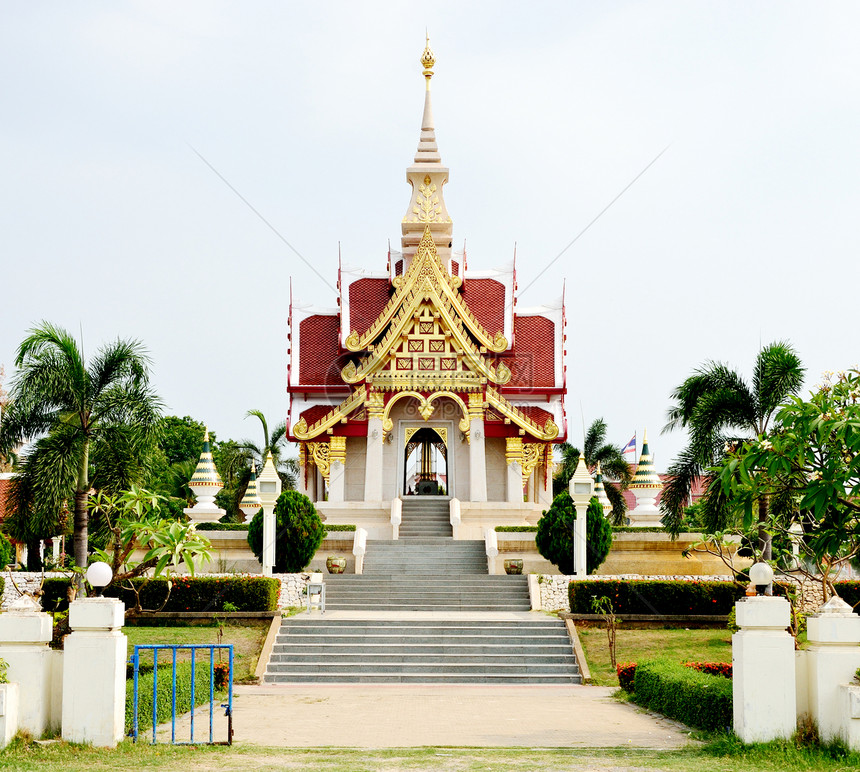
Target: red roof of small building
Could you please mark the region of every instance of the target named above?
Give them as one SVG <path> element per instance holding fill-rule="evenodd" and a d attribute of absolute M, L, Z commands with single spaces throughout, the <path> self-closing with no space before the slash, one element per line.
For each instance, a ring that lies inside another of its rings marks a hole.
<path fill-rule="evenodd" d="M 306 318 L 300 322 L 299 383 L 310 385 L 339 385 L 343 383 L 340 373 L 344 363 L 339 361 L 339 318 L 335 315 L 314 315 Z"/>
<path fill-rule="evenodd" d="M 0 478 L 0 521 L 5 520 L 6 510 L 6 503 L 11 485 L 11 480 L 7 478 Z"/>
<path fill-rule="evenodd" d="M 507 386 L 512 387 L 555 387 L 555 325 L 552 320 L 541 316 L 517 316 L 514 321 L 514 356 L 506 362 L 513 375 Z"/>
<path fill-rule="evenodd" d="M 462 296 L 471 311 L 489 334 L 493 336 L 504 330 L 505 306 L 506 302 L 504 285 L 494 279 L 484 278 L 466 278 L 463 284 L 463 291 Z"/>
<path fill-rule="evenodd" d="M 351 283 L 348 290 L 349 298 L 350 332 L 355 331 L 360 335 L 364 334 L 381 314 L 390 298 L 390 284 L 388 279 L 382 278 L 363 278 Z"/>
<path fill-rule="evenodd" d="M 518 406 L 518 409 L 530 419 L 535 422 L 538 426 L 543 427 L 548 419 L 553 419 L 553 414 L 548 411 L 536 406 Z"/>
<path fill-rule="evenodd" d="M 308 426 L 311 426 L 330 412 L 334 406 L 330 405 L 314 405 L 301 413 L 300 418 L 305 420 Z"/>

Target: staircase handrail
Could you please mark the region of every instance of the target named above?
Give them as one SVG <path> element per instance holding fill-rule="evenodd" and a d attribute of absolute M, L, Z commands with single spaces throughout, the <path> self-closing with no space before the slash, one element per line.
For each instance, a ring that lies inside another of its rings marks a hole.
<path fill-rule="evenodd" d="M 461 510 L 460 501 L 457 497 L 452 497 L 449 502 L 449 517 L 452 530 L 453 539 L 458 539 L 458 532 L 461 521 Z"/>
<path fill-rule="evenodd" d="M 496 574 L 496 563 L 495 559 L 499 553 L 496 532 L 494 527 L 486 527 L 484 531 L 485 549 L 487 557 L 488 567 L 488 573 L 492 575 Z"/>
<path fill-rule="evenodd" d="M 399 497 L 395 497 L 391 503 L 390 520 L 392 527 L 392 540 L 399 540 L 399 527 L 402 521 L 402 499 Z"/>
<path fill-rule="evenodd" d="M 363 528 L 357 528 L 354 535 L 353 554 L 355 557 L 355 574 L 363 574 L 363 564 L 366 551 L 367 531 Z"/>

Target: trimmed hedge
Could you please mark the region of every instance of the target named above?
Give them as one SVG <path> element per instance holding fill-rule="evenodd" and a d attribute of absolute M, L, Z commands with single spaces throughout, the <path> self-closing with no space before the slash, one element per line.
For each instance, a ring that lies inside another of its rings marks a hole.
<path fill-rule="evenodd" d="M 638 704 L 689 726 L 714 731 L 730 729 L 732 724 L 732 682 L 727 678 L 703 673 L 675 662 L 654 661 L 638 664 L 635 671 L 633 700 Z"/>
<path fill-rule="evenodd" d="M 532 533 L 536 533 L 538 529 L 537 526 L 496 526 L 494 530 L 498 533 L 523 533 L 527 532 Z"/>
<path fill-rule="evenodd" d="M 738 599 L 744 595 L 744 589 L 728 581 L 634 580 L 609 580 L 596 582 L 573 581 L 569 583 L 570 608 L 573 613 L 592 613 L 592 599 L 601 596 L 609 596 L 616 614 L 685 615 L 723 615 L 729 613 Z"/>
<path fill-rule="evenodd" d="M 176 669 L 176 712 L 179 716 L 208 701 L 210 692 L 210 670 L 208 661 L 197 661 L 195 669 L 195 706 L 191 705 L 191 662 L 178 663 Z M 138 680 L 138 729 L 141 733 L 152 728 L 154 667 L 141 665 Z M 158 724 L 170 720 L 172 712 L 172 664 L 159 664 L 158 673 L 156 716 Z M 130 671 L 126 685 L 125 731 L 128 736 L 133 730 L 133 715 L 134 711 L 133 694 L 133 676 Z"/>
<path fill-rule="evenodd" d="M 356 531 L 357 526 L 353 524 L 334 524 L 330 525 L 324 523 L 324 527 L 326 532 L 352 532 Z"/>
<path fill-rule="evenodd" d="M 191 576 L 174 577 L 169 599 L 163 611 L 177 612 L 188 611 L 223 611 L 224 603 L 231 603 L 241 611 L 276 611 L 280 590 L 280 581 L 274 578 L 257 576 L 236 575 L 231 577 Z M 70 580 L 63 578 L 47 578 L 43 586 L 42 607 L 47 611 L 66 610 L 68 606 L 66 593 Z M 167 594 L 167 580 L 163 578 L 153 579 L 144 587 L 146 579 L 138 578 L 132 581 L 141 588 L 141 605 L 146 610 L 159 609 Z M 105 595 L 122 599 L 127 608 L 134 608 L 135 598 L 133 591 L 115 586 L 106 588 Z"/>
<path fill-rule="evenodd" d="M 664 527 L 648 526 L 637 527 L 633 526 L 612 526 L 613 533 L 659 533 L 670 534 Z"/>
<path fill-rule="evenodd" d="M 841 599 L 858 610 L 856 607 L 860 604 L 860 581 L 854 581 L 847 580 L 834 582 L 834 588 Z"/>
<path fill-rule="evenodd" d="M 718 662 L 683 662 L 683 666 L 689 668 L 711 675 L 724 677 L 731 680 L 733 676 L 733 668 L 732 663 Z M 625 692 L 632 694 L 634 691 L 634 685 L 637 663 L 619 663 L 616 668 L 619 685 Z"/>
<path fill-rule="evenodd" d="M 211 522 L 206 522 L 196 525 L 196 531 L 247 531 L 249 527 L 249 523 L 233 523 Z"/>

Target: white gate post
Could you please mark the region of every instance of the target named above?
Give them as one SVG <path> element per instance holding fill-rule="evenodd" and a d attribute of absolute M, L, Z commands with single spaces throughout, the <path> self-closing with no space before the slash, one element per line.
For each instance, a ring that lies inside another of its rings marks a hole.
<path fill-rule="evenodd" d="M 761 742 L 790 737 L 796 728 L 796 675 L 794 640 L 786 630 L 790 622 L 790 605 L 785 598 L 762 595 L 744 598 L 735 604 L 737 625 L 742 629 L 732 636 L 733 688 L 733 720 L 735 733 L 746 743 Z"/>
<path fill-rule="evenodd" d="M 125 717 L 127 638 L 121 631 L 123 625 L 125 608 L 122 602 L 113 598 L 93 597 L 73 601 L 69 608 L 69 623 L 73 632 L 66 637 L 64 647 L 62 737 L 67 742 L 86 743 L 104 747 L 115 747 L 124 735 Z"/>

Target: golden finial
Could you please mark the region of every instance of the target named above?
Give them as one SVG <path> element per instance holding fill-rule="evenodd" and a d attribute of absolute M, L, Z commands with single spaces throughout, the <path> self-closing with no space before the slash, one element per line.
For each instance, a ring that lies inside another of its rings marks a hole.
<path fill-rule="evenodd" d="M 428 82 L 429 87 L 429 81 L 433 74 L 432 69 L 436 62 L 435 57 L 429 45 L 429 32 L 426 36 L 426 45 L 421 57 L 420 61 L 424 69 L 423 73 Z"/>

